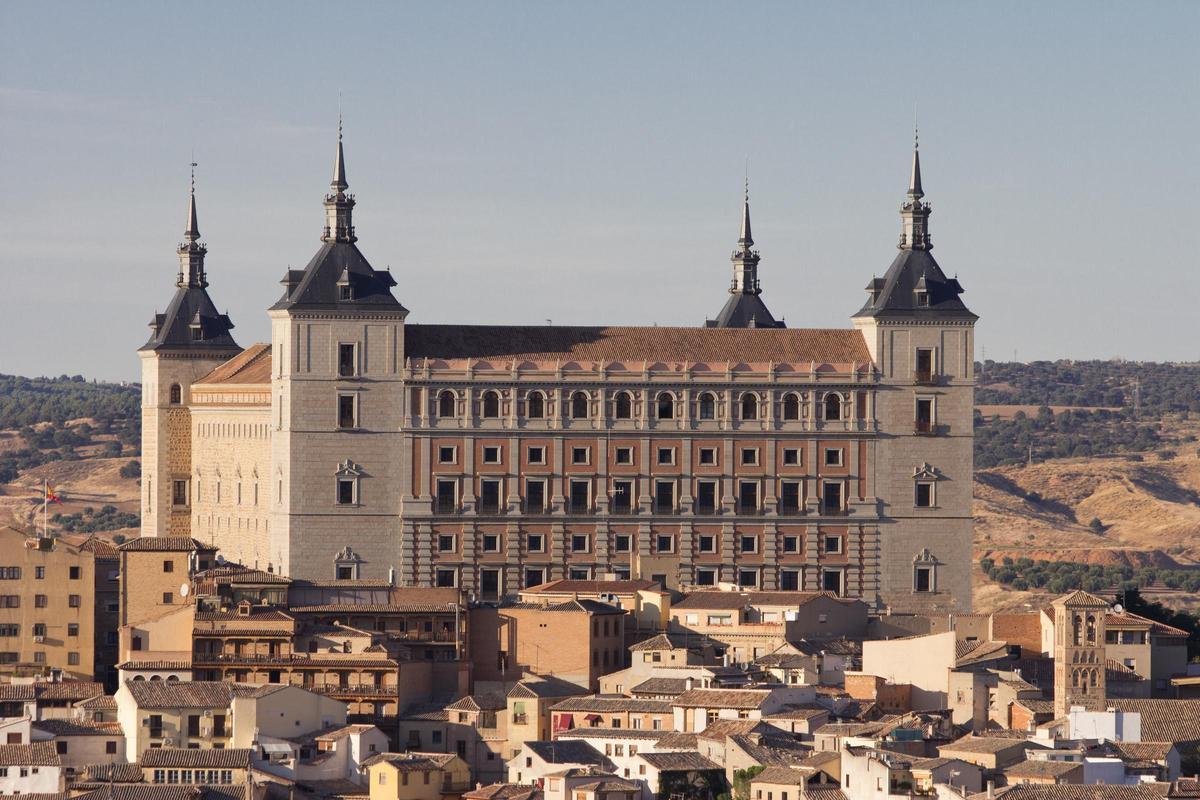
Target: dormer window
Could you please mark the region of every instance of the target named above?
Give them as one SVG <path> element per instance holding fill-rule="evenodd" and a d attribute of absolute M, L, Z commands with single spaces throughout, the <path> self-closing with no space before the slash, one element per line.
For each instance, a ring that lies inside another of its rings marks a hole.
<path fill-rule="evenodd" d="M 199 341 L 203 339 L 203 328 L 198 324 L 189 325 L 190 337 L 192 341 Z"/>
<path fill-rule="evenodd" d="M 343 285 L 339 285 L 339 299 L 342 301 L 349 301 L 353 300 L 353 290 L 351 286 L 347 284 Z"/>
<path fill-rule="evenodd" d="M 929 296 L 927 290 L 919 290 L 914 291 L 915 301 L 915 305 L 918 307 L 929 307 Z"/>

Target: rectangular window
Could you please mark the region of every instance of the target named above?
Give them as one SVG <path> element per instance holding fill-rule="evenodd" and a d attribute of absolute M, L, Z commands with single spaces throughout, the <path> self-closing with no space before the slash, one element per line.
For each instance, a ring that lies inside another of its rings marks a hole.
<path fill-rule="evenodd" d="M 915 432 L 921 434 L 935 433 L 935 406 L 933 398 L 917 398 L 915 412 Z"/>
<path fill-rule="evenodd" d="M 441 514 L 449 514 L 454 513 L 457 509 L 457 482 L 453 480 L 446 480 L 438 479 L 436 485 L 437 494 L 436 501 L 435 512 Z"/>
<path fill-rule="evenodd" d="M 48 596 L 43 594 L 36 594 L 35 597 L 35 608 L 46 608 L 48 605 Z"/>
<path fill-rule="evenodd" d="M 169 592 L 164 592 L 162 595 L 162 603 L 168 605 L 173 603 L 173 593 Z"/>
<path fill-rule="evenodd" d="M 934 350 L 930 348 L 916 348 L 915 381 L 918 383 L 933 383 L 936 376 L 934 362 Z"/>
<path fill-rule="evenodd" d="M 753 554 L 758 552 L 758 537 L 755 535 L 741 535 L 739 541 L 739 546 L 740 552 L 745 553 Z"/>
<path fill-rule="evenodd" d="M 744 588 L 754 588 L 758 586 L 759 580 L 759 571 L 756 569 L 739 569 L 738 574 L 738 586 Z"/>
<path fill-rule="evenodd" d="M 674 553 L 674 536 L 666 534 L 660 534 L 656 536 L 656 552 L 662 554 Z"/>
<path fill-rule="evenodd" d="M 188 496 L 189 480 L 174 480 L 172 483 L 172 505 L 178 507 L 184 507 L 188 505 Z"/>
<path fill-rule="evenodd" d="M 590 569 L 586 567 L 575 567 L 573 566 L 568 568 L 567 576 L 569 580 L 590 580 Z"/>
<path fill-rule="evenodd" d="M 535 480 L 529 478 L 526 482 L 526 494 L 525 498 L 526 508 L 526 513 L 531 514 L 541 514 L 545 512 L 546 508 L 546 481 L 541 479 Z"/>
<path fill-rule="evenodd" d="M 457 571 L 452 568 L 440 568 L 435 571 L 435 583 L 438 588 L 451 588 L 457 586 Z"/>
<path fill-rule="evenodd" d="M 756 448 L 743 448 L 741 452 L 741 465 L 757 465 L 759 462 L 759 450 Z"/>
<path fill-rule="evenodd" d="M 830 554 L 841 554 L 843 551 L 843 538 L 839 535 L 827 535 L 823 536 L 823 548 L 825 553 Z"/>
<path fill-rule="evenodd" d="M 612 513 L 619 514 L 627 514 L 631 513 L 633 506 L 633 482 L 626 480 L 613 481 L 612 498 Z"/>
<path fill-rule="evenodd" d="M 577 465 L 586 465 L 590 463 L 590 448 L 584 447 L 572 447 L 572 464 Z"/>
<path fill-rule="evenodd" d="M 528 462 L 532 465 L 546 465 L 546 450 L 544 446 L 530 446 L 528 449 Z"/>
<path fill-rule="evenodd" d="M 633 447 L 617 447 L 615 453 L 615 463 L 618 465 L 633 465 Z"/>
<path fill-rule="evenodd" d="M 783 542 L 782 549 L 785 554 L 795 554 L 800 552 L 800 537 L 796 535 L 785 535 L 783 538 Z"/>
<path fill-rule="evenodd" d="M 525 581 L 524 585 L 526 588 L 540 585 L 545 583 L 545 568 L 525 568 Z"/>
<path fill-rule="evenodd" d="M 174 561 L 171 559 L 164 559 L 162 567 L 162 573 L 172 573 L 174 569 Z"/>
<path fill-rule="evenodd" d="M 839 514 L 843 509 L 842 482 L 825 482 L 823 485 L 822 512 L 826 514 Z"/>
<path fill-rule="evenodd" d="M 586 534 L 573 534 L 570 538 L 571 549 L 572 553 L 587 553 L 590 549 L 590 537 Z"/>
<path fill-rule="evenodd" d="M 675 465 L 675 448 L 661 447 L 657 449 L 657 465 Z"/>
<path fill-rule="evenodd" d="M 840 596 L 843 592 L 843 572 L 840 570 L 824 570 L 822 573 L 822 583 L 821 587 L 823 591 L 831 592 Z"/>
<path fill-rule="evenodd" d="M 712 534 L 700 534 L 697 539 L 697 550 L 701 553 L 716 553 L 716 536 Z"/>
<path fill-rule="evenodd" d="M 479 591 L 480 599 L 486 601 L 494 601 L 499 599 L 502 592 L 500 570 L 492 568 L 486 568 L 479 571 L 480 580 L 479 585 Z"/>
<path fill-rule="evenodd" d="M 501 539 L 499 534 L 489 533 L 485 533 L 482 537 L 482 550 L 486 553 L 499 553 L 501 550 Z"/>
<path fill-rule="evenodd" d="M 780 513 L 790 515 L 794 515 L 800 513 L 801 507 L 801 484 L 796 481 L 782 481 L 780 489 Z"/>
<path fill-rule="evenodd" d="M 742 514 L 753 514 L 758 512 L 758 491 L 759 487 L 757 481 L 742 481 L 739 485 L 738 512 Z"/>
<path fill-rule="evenodd" d="M 915 484 L 915 506 L 921 508 L 930 508 L 934 507 L 934 484 L 931 482 L 923 481 Z"/>
<path fill-rule="evenodd" d="M 78 566 L 69 566 L 69 580 L 79 580 L 81 576 L 81 568 Z M 19 578 L 19 572 L 18 575 Z"/>
<path fill-rule="evenodd" d="M 452 446 L 440 446 L 438 449 L 438 463 L 443 464 L 454 464 L 456 461 L 456 447 Z"/>
<path fill-rule="evenodd" d="M 531 553 L 545 553 L 545 535 L 538 533 L 528 533 L 526 539 L 527 547 L 527 551 Z"/>
<path fill-rule="evenodd" d="M 187 735 L 190 737 L 200 737 L 200 715 L 196 714 L 187 716 Z"/>
<path fill-rule="evenodd" d="M 933 592 L 933 568 L 930 566 L 919 566 L 915 568 L 914 587 L 914 591 L 922 593 Z"/>
<path fill-rule="evenodd" d="M 695 573 L 695 581 L 697 586 L 714 586 L 717 582 L 717 570 L 713 568 L 698 567 Z"/>
<path fill-rule="evenodd" d="M 45 566 L 36 566 L 34 578 L 40 580 L 45 578 Z"/>
<path fill-rule="evenodd" d="M 13 623 L 6 623 L 4 624 L 0 624 L 0 637 L 16 637 L 20 635 L 20 625 Z"/>
<path fill-rule="evenodd" d="M 700 448 L 699 455 L 699 464 L 703 466 L 715 466 L 717 463 L 717 449 L 712 447 Z"/>
<path fill-rule="evenodd" d="M 711 515 L 715 513 L 717 505 L 717 482 L 713 481 L 698 481 L 696 487 L 695 509 L 697 514 Z"/>
<path fill-rule="evenodd" d="M 75 637 L 79 636 L 79 623 L 68 623 L 67 628 L 67 635 L 70 637 Z"/>
<path fill-rule="evenodd" d="M 843 450 L 840 448 L 826 448 L 824 451 L 824 462 L 825 466 L 843 466 Z"/>
<path fill-rule="evenodd" d="M 357 345 L 353 343 L 340 343 L 338 346 L 338 373 L 340 377 L 353 377 L 358 374 L 357 361 Z"/>
<path fill-rule="evenodd" d="M 632 552 L 632 538 L 630 534 L 622 533 L 617 533 L 614 538 L 614 552 L 622 554 L 627 554 Z"/>
<path fill-rule="evenodd" d="M 800 588 L 800 574 L 798 570 L 792 569 L 785 569 L 780 572 L 780 589 L 784 591 L 798 591 Z"/>
<path fill-rule="evenodd" d="M 213 716 L 213 736 L 222 737 L 226 736 L 226 716 L 223 714 L 218 714 Z"/>
<path fill-rule="evenodd" d="M 662 514 L 672 514 L 675 510 L 675 484 L 671 481 L 656 481 L 655 486 L 655 512 Z"/>
<path fill-rule="evenodd" d="M 494 479 L 482 479 L 480 482 L 479 511 L 482 513 L 499 513 L 500 509 L 501 487 L 502 481 Z"/>
<path fill-rule="evenodd" d="M 801 464 L 800 448 L 785 448 L 783 451 L 783 464 L 787 466 L 797 466 Z"/>
<path fill-rule="evenodd" d="M 582 514 L 590 512 L 590 481 L 582 480 L 571 480 L 569 487 L 570 495 L 569 499 L 570 507 L 570 512 L 574 514 Z"/>
<path fill-rule="evenodd" d="M 497 446 L 485 446 L 483 449 L 483 464 L 501 464 L 501 448 Z"/>
<path fill-rule="evenodd" d="M 353 394 L 339 394 L 337 399 L 338 425 L 339 429 L 353 429 L 358 427 L 357 400 L 357 396 Z"/>
<path fill-rule="evenodd" d="M 354 505 L 356 502 L 356 487 L 357 481 L 353 478 L 338 478 L 336 482 L 336 503 L 339 505 Z"/>
<path fill-rule="evenodd" d="M 340 565 L 335 567 L 335 575 L 337 580 L 353 580 L 355 576 L 354 574 L 355 570 L 354 566 L 342 566 Z"/>
<path fill-rule="evenodd" d="M 439 553 L 452 553 L 456 551 L 456 537 L 452 534 L 439 534 L 437 538 L 437 548 Z"/>

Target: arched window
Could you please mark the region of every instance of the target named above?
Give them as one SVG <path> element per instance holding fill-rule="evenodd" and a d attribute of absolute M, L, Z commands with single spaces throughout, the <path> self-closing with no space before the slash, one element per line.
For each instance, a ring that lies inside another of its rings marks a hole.
<path fill-rule="evenodd" d="M 631 419 L 633 414 L 632 409 L 632 400 L 629 392 L 621 392 L 616 395 L 615 404 L 614 415 L 616 419 Z"/>
<path fill-rule="evenodd" d="M 580 391 L 573 394 L 571 401 L 571 417 L 575 419 L 585 419 L 589 417 L 589 400 L 588 395 L 584 392 Z"/>
<path fill-rule="evenodd" d="M 715 419 L 715 399 L 712 393 L 706 392 L 700 395 L 699 402 L 698 417 L 702 420 L 710 420 Z"/>
<path fill-rule="evenodd" d="M 783 409 L 783 417 L 785 421 L 794 421 L 800 419 L 801 405 L 799 394 L 790 393 L 784 396 Z"/>
<path fill-rule="evenodd" d="M 500 415 L 500 397 L 497 391 L 488 391 L 483 394 L 482 410 L 482 416 L 485 418 L 498 418 Z"/>
<path fill-rule="evenodd" d="M 144 676 L 140 675 L 136 675 L 133 679 L 135 681 L 143 681 L 145 680 Z"/>
<path fill-rule="evenodd" d="M 657 402 L 657 418 L 661 420 L 668 420 L 674 418 L 674 398 L 669 392 L 663 392 L 658 395 Z"/>
<path fill-rule="evenodd" d="M 177 383 L 171 385 L 169 391 L 169 403 L 172 405 L 179 405 L 182 401 L 182 397 L 181 386 Z"/>
<path fill-rule="evenodd" d="M 830 421 L 836 421 L 842 419 L 842 399 L 840 395 L 836 393 L 830 392 L 824 396 L 824 419 Z"/>
<path fill-rule="evenodd" d="M 534 391 L 527 394 L 526 411 L 526 416 L 531 419 L 541 419 L 545 417 L 545 396 L 539 391 Z"/>
<path fill-rule="evenodd" d="M 1073 616 L 1073 643 L 1076 647 L 1082 645 L 1082 618 L 1079 614 Z"/>
<path fill-rule="evenodd" d="M 174 682 L 178 680 L 178 677 L 175 675 L 168 675 L 166 679 L 167 682 Z"/>
<path fill-rule="evenodd" d="M 152 675 L 150 679 L 152 682 L 157 681 L 161 681 L 161 676 L 157 675 Z"/>
<path fill-rule="evenodd" d="M 438 397 L 438 416 L 442 418 L 451 418 L 456 416 L 456 396 L 454 392 L 449 390 L 443 390 Z"/>
<path fill-rule="evenodd" d="M 1087 619 L 1086 634 L 1086 642 L 1093 645 L 1096 643 L 1096 628 L 1095 617 L 1092 615 L 1088 615 Z"/>
<path fill-rule="evenodd" d="M 741 418 L 744 420 L 754 420 L 758 418 L 758 400 L 757 396 L 751 393 L 745 393 L 741 399 Z"/>

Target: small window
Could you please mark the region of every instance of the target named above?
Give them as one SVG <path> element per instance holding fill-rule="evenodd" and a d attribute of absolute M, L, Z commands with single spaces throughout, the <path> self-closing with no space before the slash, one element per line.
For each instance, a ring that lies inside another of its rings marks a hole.
<path fill-rule="evenodd" d="M 627 420 L 632 418 L 632 400 L 631 395 L 627 392 L 621 392 L 616 395 L 614 406 L 614 415 L 616 419 L 623 420 Z"/>
<path fill-rule="evenodd" d="M 353 377 L 358 374 L 357 355 L 357 345 L 353 343 L 342 343 L 338 345 L 338 373 L 340 377 Z"/>
<path fill-rule="evenodd" d="M 843 509 L 843 499 L 842 486 L 841 482 L 834 482 L 830 481 L 823 484 L 822 508 L 823 513 L 830 514 L 839 514 Z"/>
<path fill-rule="evenodd" d="M 531 553 L 543 553 L 546 551 L 545 544 L 545 535 L 538 533 L 531 533 L 526 535 L 526 543 L 527 551 Z"/>
<path fill-rule="evenodd" d="M 757 465 L 759 462 L 759 450 L 756 448 L 743 448 L 741 452 L 741 461 L 742 465 Z"/>
<path fill-rule="evenodd" d="M 612 513 L 619 514 L 628 514 L 632 512 L 633 504 L 633 485 L 631 481 L 625 480 L 618 480 L 613 482 L 612 487 Z"/>
<path fill-rule="evenodd" d="M 619 533 L 614 536 L 614 552 L 622 554 L 626 554 L 632 552 L 632 539 L 631 534 Z"/>
<path fill-rule="evenodd" d="M 717 583 L 717 572 L 716 568 L 697 567 L 695 573 L 695 582 L 697 586 L 715 586 Z"/>
<path fill-rule="evenodd" d="M 661 447 L 657 449 L 657 465 L 675 465 L 675 449 L 673 448 Z"/>
<path fill-rule="evenodd" d="M 717 499 L 717 488 L 718 484 L 714 481 L 699 481 L 696 485 L 696 513 L 700 514 L 709 515 L 716 513 Z"/>
<path fill-rule="evenodd" d="M 182 401 L 182 395 L 181 386 L 178 384 L 171 384 L 169 391 L 169 401 L 171 405 L 179 405 Z"/>
<path fill-rule="evenodd" d="M 67 635 L 70 637 L 77 637 L 79 634 L 79 623 L 68 623 L 67 628 Z"/>
<path fill-rule="evenodd" d="M 440 446 L 438 449 L 438 463 L 443 464 L 453 464 L 456 460 L 456 447 L 452 446 Z"/>
<path fill-rule="evenodd" d="M 739 513 L 746 514 L 752 514 L 758 512 L 758 491 L 759 487 L 757 481 L 742 481 L 739 485 L 738 507 Z"/>
<path fill-rule="evenodd" d="M 590 401 L 588 395 L 582 391 L 574 393 L 571 400 L 571 417 L 574 419 L 586 419 L 590 416 L 589 411 Z"/>
<path fill-rule="evenodd" d="M 529 479 L 526 482 L 525 505 L 527 514 L 540 514 L 546 512 L 546 484 L 545 480 L 537 479 L 538 480 Z"/>
<path fill-rule="evenodd" d="M 584 447 L 572 447 L 572 464 L 577 465 L 586 465 L 590 463 L 590 448 Z"/>
<path fill-rule="evenodd" d="M 754 420 L 758 419 L 759 402 L 757 396 L 750 393 L 745 393 L 741 399 L 741 418 L 744 420 Z"/>
<path fill-rule="evenodd" d="M 745 588 L 756 588 L 759 584 L 759 571 L 756 569 L 747 569 L 743 568 L 738 570 L 738 586 Z"/>
<path fill-rule="evenodd" d="M 452 418 L 456 416 L 456 412 L 457 398 L 453 391 L 443 390 L 438 396 L 438 416 L 441 418 Z"/>
<path fill-rule="evenodd" d="M 673 535 L 665 534 L 658 534 L 656 537 L 656 553 L 665 554 L 673 553 L 675 548 L 674 545 L 675 540 Z"/>
<path fill-rule="evenodd" d="M 336 565 L 335 570 L 336 580 L 354 580 L 354 567 L 350 565 Z"/>
<path fill-rule="evenodd" d="M 189 480 L 174 480 L 172 483 L 172 504 L 177 507 L 188 506 L 188 494 Z"/>
<path fill-rule="evenodd" d="M 618 465 L 633 465 L 633 447 L 617 447 L 615 453 L 615 463 Z"/>
<path fill-rule="evenodd" d="M 448 588 L 457 586 L 457 570 L 450 568 L 438 568 L 435 572 L 435 583 L 438 588 Z"/>
<path fill-rule="evenodd" d="M 935 433 L 935 404 L 933 398 L 919 398 L 916 400 L 915 419 L 915 429 L 917 433 Z"/>
<path fill-rule="evenodd" d="M 701 553 L 711 554 L 717 552 L 716 540 L 716 536 L 712 534 L 700 534 L 697 538 L 697 550 Z"/>
<path fill-rule="evenodd" d="M 783 407 L 783 417 L 785 421 L 795 421 L 800 419 L 801 415 L 801 403 L 799 395 L 794 393 L 790 393 L 784 396 Z"/>
<path fill-rule="evenodd" d="M 780 513 L 785 514 L 794 515 L 800 513 L 801 507 L 801 484 L 797 481 L 782 481 L 780 487 L 780 494 L 779 507 Z"/>
<path fill-rule="evenodd" d="M 164 592 L 162 595 L 162 603 L 169 605 L 173 603 L 173 594 L 170 592 Z"/>
<path fill-rule="evenodd" d="M 590 537 L 586 534 L 573 534 L 570 538 L 571 549 L 572 553 L 586 553 L 590 551 Z"/>
<path fill-rule="evenodd" d="M 456 551 L 456 537 L 452 534 L 439 534 L 437 538 L 437 544 L 438 552 L 443 553 L 452 553 Z"/>
<path fill-rule="evenodd" d="M 501 448 L 497 446 L 485 446 L 483 449 L 483 464 L 501 464 Z"/>
<path fill-rule="evenodd" d="M 919 508 L 930 508 L 934 507 L 934 483 L 930 481 L 918 481 L 915 485 L 915 506 Z"/>
<path fill-rule="evenodd" d="M 174 561 L 171 559 L 164 559 L 162 569 L 163 573 L 172 573 L 174 570 Z M 72 569 L 77 569 L 73 567 Z"/>
<path fill-rule="evenodd" d="M 337 497 L 336 501 L 338 505 L 355 505 L 357 502 L 357 480 L 352 477 L 339 477 L 337 480 Z"/>
<path fill-rule="evenodd" d="M 486 553 L 499 553 L 501 550 L 501 538 L 499 534 L 491 533 L 485 533 L 482 537 L 482 550 Z"/>
<path fill-rule="evenodd" d="M 546 573 L 544 568 L 531 568 L 525 568 L 525 582 L 524 584 L 526 588 L 540 585 L 545 583 L 545 577 Z"/>
<path fill-rule="evenodd" d="M 741 535 L 739 542 L 740 552 L 750 554 L 758 553 L 758 537 L 754 535 Z"/>
<path fill-rule="evenodd" d="M 478 504 L 480 513 L 496 514 L 500 512 L 501 508 L 501 498 L 502 484 L 501 480 L 493 479 L 484 479 L 480 481 L 480 491 Z"/>
<path fill-rule="evenodd" d="M 340 394 L 338 397 L 338 427 L 342 429 L 352 429 L 358 427 L 357 402 L 357 396 L 353 394 Z"/>
<path fill-rule="evenodd" d="M 698 403 L 698 416 L 700 420 L 711 420 L 715 419 L 715 413 L 716 403 L 714 394 L 706 392 L 701 394 Z"/>
<path fill-rule="evenodd" d="M 833 593 L 839 596 L 843 594 L 843 571 L 826 569 L 822 571 L 821 586 L 821 590 Z"/>
<path fill-rule="evenodd" d="M 699 464 L 703 466 L 715 466 L 717 463 L 717 449 L 714 447 L 704 447 L 699 450 Z"/>
<path fill-rule="evenodd" d="M 934 351 L 930 348 L 917 348 L 915 355 L 915 380 L 919 383 L 934 383 L 936 376 L 934 365 Z"/>
<path fill-rule="evenodd" d="M 826 448 L 824 451 L 824 462 L 825 466 L 829 466 L 838 467 L 843 466 L 844 457 L 844 451 L 840 448 Z"/>
<path fill-rule="evenodd" d="M 532 465 L 546 465 L 546 450 L 544 446 L 530 446 L 528 449 L 528 462 Z"/>
<path fill-rule="evenodd" d="M 435 512 L 441 514 L 449 514 L 454 513 L 457 509 L 457 481 L 448 479 L 439 479 L 436 483 L 436 488 L 437 494 L 436 499 Z"/>
<path fill-rule="evenodd" d="M 785 554 L 796 554 L 800 552 L 800 537 L 796 535 L 785 535 L 783 538 L 782 549 Z"/>
<path fill-rule="evenodd" d="M 657 481 L 655 485 L 655 513 L 668 514 L 674 513 L 675 509 L 675 502 L 674 497 L 675 489 L 675 485 L 673 481 Z"/>
<path fill-rule="evenodd" d="M 842 400 L 841 396 L 835 393 L 827 393 L 824 398 L 823 405 L 824 419 L 828 421 L 837 421 L 842 419 Z"/>
<path fill-rule="evenodd" d="M 779 589 L 785 591 L 798 591 L 800 588 L 800 572 L 795 569 L 785 569 L 780 572 L 779 581 Z"/>
<path fill-rule="evenodd" d="M 349 285 L 339 285 L 339 299 L 342 301 L 351 301 L 354 299 L 353 288 Z"/>
<path fill-rule="evenodd" d="M 487 418 L 498 418 L 500 415 L 500 397 L 498 392 L 489 390 L 483 394 L 482 403 L 482 417 Z"/>
<path fill-rule="evenodd" d="M 783 464 L 786 466 L 799 466 L 801 463 L 801 452 L 799 448 L 785 448 L 783 451 Z"/>
<path fill-rule="evenodd" d="M 545 396 L 539 391 L 534 391 L 527 394 L 526 405 L 526 416 L 531 419 L 543 419 L 545 416 Z"/>
<path fill-rule="evenodd" d="M 932 566 L 918 566 L 915 568 L 914 581 L 914 591 L 920 593 L 925 593 L 932 592 L 934 584 L 933 581 L 934 575 Z"/>
<path fill-rule="evenodd" d="M 669 420 L 674 418 L 674 409 L 675 401 L 673 396 L 669 393 L 660 393 L 657 399 L 657 418 L 660 420 Z"/>
<path fill-rule="evenodd" d="M 578 514 L 588 513 L 590 510 L 590 481 L 584 480 L 571 480 L 569 487 L 570 495 L 569 500 L 571 513 Z"/>
<path fill-rule="evenodd" d="M 828 554 L 841 554 L 843 551 L 843 538 L 839 535 L 825 535 L 823 538 L 823 544 L 824 552 Z"/>

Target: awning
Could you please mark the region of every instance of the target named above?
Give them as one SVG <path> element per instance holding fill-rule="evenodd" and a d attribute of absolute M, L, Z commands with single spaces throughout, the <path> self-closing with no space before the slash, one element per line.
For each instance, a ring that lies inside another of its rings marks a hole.
<path fill-rule="evenodd" d="M 294 750 L 290 744 L 282 742 L 264 742 L 260 744 L 260 749 L 266 753 L 282 753 L 289 754 Z"/>
<path fill-rule="evenodd" d="M 573 715 L 569 713 L 565 713 L 559 715 L 556 719 L 555 730 L 559 731 L 564 730 L 568 730 L 574 727 Z"/>
<path fill-rule="evenodd" d="M 594 714 L 589 714 L 584 717 L 584 720 L 589 723 L 593 723 L 598 722 L 602 720 L 602 716 L 592 713 Z"/>

